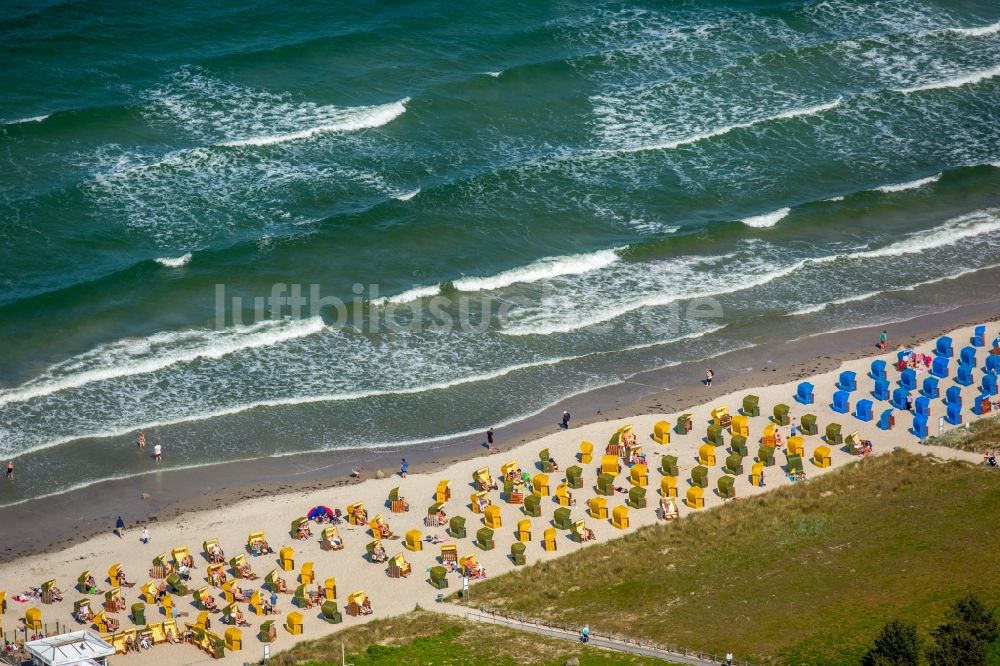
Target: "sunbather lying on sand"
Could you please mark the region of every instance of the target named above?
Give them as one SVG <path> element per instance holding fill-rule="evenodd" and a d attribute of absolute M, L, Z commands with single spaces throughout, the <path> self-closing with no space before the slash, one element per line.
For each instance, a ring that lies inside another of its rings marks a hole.
<path fill-rule="evenodd" d="M 377 563 L 385 562 L 387 560 L 387 556 L 384 548 L 380 543 L 373 549 L 372 556 L 372 560 Z"/>
<path fill-rule="evenodd" d="M 368 515 L 366 510 L 359 506 L 354 508 L 353 515 L 356 523 L 360 524 L 364 524 L 368 522 Z"/>
<path fill-rule="evenodd" d="M 367 597 L 362 604 L 360 609 L 362 615 L 369 615 L 373 614 L 373 609 L 370 601 Z"/>
<path fill-rule="evenodd" d="M 127 587 L 129 588 L 134 587 L 134 583 L 127 582 L 125 573 L 121 568 L 117 573 L 116 579 L 115 583 L 120 587 Z"/>
<path fill-rule="evenodd" d="M 246 579 L 255 579 L 256 577 L 252 569 L 248 563 L 243 563 L 239 568 L 240 577 Z"/>

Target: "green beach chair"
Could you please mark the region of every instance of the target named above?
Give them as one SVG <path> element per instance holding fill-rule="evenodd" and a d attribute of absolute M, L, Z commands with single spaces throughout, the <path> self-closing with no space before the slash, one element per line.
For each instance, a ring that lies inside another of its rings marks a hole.
<path fill-rule="evenodd" d="M 691 475 L 693 485 L 703 488 L 706 488 L 708 484 L 708 468 L 704 466 L 700 465 L 693 468 Z"/>
<path fill-rule="evenodd" d="M 714 424 L 707 427 L 706 442 L 718 447 L 724 446 L 723 431 L 721 425 L 716 425 Z"/>
<path fill-rule="evenodd" d="M 737 453 L 742 457 L 748 456 L 747 439 L 745 436 L 737 435 L 738 436 L 733 436 L 730 442 L 730 449 L 733 453 Z"/>
<path fill-rule="evenodd" d="M 726 474 L 730 474 L 735 476 L 743 474 L 743 457 L 738 453 L 735 452 L 727 456 L 723 470 Z"/>
<path fill-rule="evenodd" d="M 554 470 L 552 465 L 549 461 L 550 457 L 549 449 L 545 448 L 539 452 L 539 467 L 543 473 L 552 473 Z"/>
<path fill-rule="evenodd" d="M 511 549 L 510 557 L 515 565 L 525 565 L 526 563 L 525 550 L 526 548 L 524 543 L 520 542 L 516 542 L 511 545 Z"/>
<path fill-rule="evenodd" d="M 571 511 L 568 507 L 561 507 L 555 510 L 553 520 L 553 525 L 560 529 L 567 530 L 572 527 L 572 522 L 570 517 Z"/>
<path fill-rule="evenodd" d="M 488 527 L 483 527 L 478 530 L 475 542 L 475 545 L 486 551 L 495 549 L 494 536 L 494 530 Z"/>
<path fill-rule="evenodd" d="M 766 446 L 761 446 L 758 450 L 757 459 L 765 466 L 772 466 L 775 464 L 774 447 Z"/>
<path fill-rule="evenodd" d="M 531 494 L 525 497 L 523 508 L 524 514 L 533 517 L 541 517 L 541 495 Z"/>
<path fill-rule="evenodd" d="M 790 424 L 789 412 L 790 408 L 787 404 L 779 404 L 774 406 L 773 413 L 773 421 L 779 425 L 786 426 Z"/>
<path fill-rule="evenodd" d="M 597 487 L 596 491 L 598 495 L 607 496 L 614 496 L 614 487 L 615 477 L 609 474 L 600 474 L 598 477 Z"/>
<path fill-rule="evenodd" d="M 451 537 L 456 538 L 465 538 L 466 536 L 465 518 L 461 516 L 453 516 L 449 522 L 448 532 Z"/>
<path fill-rule="evenodd" d="M 736 494 L 734 485 L 735 481 L 735 477 L 726 475 L 719 478 L 717 487 L 719 496 L 725 499 L 730 499 L 735 498 Z"/>
<path fill-rule="evenodd" d="M 671 455 L 664 455 L 661 460 L 661 471 L 664 476 L 671 476 L 675 477 L 678 476 L 678 460 L 677 456 Z"/>
<path fill-rule="evenodd" d="M 634 508 L 639 509 L 646 508 L 647 504 L 646 495 L 646 488 L 638 486 L 634 486 L 629 490 L 628 497 L 629 495 L 628 504 Z"/>
<path fill-rule="evenodd" d="M 342 615 L 337 605 L 336 601 L 328 600 L 323 603 L 321 607 L 322 617 L 323 620 L 331 624 L 340 624 L 343 620 Z"/>
<path fill-rule="evenodd" d="M 689 413 L 685 413 L 680 416 L 674 428 L 675 432 L 680 435 L 686 435 L 693 427 L 692 415 Z"/>
<path fill-rule="evenodd" d="M 833 445 L 839 445 L 843 443 L 843 437 L 841 431 L 841 425 L 837 423 L 831 423 L 826 426 L 825 433 L 826 443 Z"/>
<path fill-rule="evenodd" d="M 567 468 L 566 473 L 567 483 L 570 488 L 575 489 L 583 488 L 584 483 L 582 478 L 583 470 L 579 465 L 574 465 Z"/>
<path fill-rule="evenodd" d="M 760 415 L 759 404 L 759 397 L 751 394 L 744 397 L 742 403 L 742 413 L 747 416 L 755 417 Z"/>
<path fill-rule="evenodd" d="M 802 417 L 800 422 L 801 426 L 800 430 L 807 435 L 818 435 L 817 417 L 813 414 L 807 414 Z"/>
<path fill-rule="evenodd" d="M 791 474 L 801 473 L 804 469 L 801 456 L 799 455 L 788 455 L 787 460 L 788 473 Z"/>

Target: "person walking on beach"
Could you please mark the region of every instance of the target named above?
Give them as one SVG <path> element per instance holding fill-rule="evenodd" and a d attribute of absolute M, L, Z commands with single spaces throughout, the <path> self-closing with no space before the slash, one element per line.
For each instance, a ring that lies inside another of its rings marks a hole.
<path fill-rule="evenodd" d="M 589 636 L 590 630 L 589 625 L 585 625 L 585 626 L 581 632 L 581 642 L 586 643 L 589 641 Z"/>
<path fill-rule="evenodd" d="M 405 458 L 402 458 L 401 463 L 400 470 L 400 474 L 401 478 L 406 478 L 408 471 L 408 464 Z"/>
<path fill-rule="evenodd" d="M 494 430 L 491 426 L 486 433 L 487 441 L 487 445 L 488 451 L 494 451 Z"/>
<path fill-rule="evenodd" d="M 160 444 L 156 444 L 153 448 L 153 460 L 159 462 L 162 458 L 162 449 Z"/>
<path fill-rule="evenodd" d="M 797 433 L 797 429 L 796 420 L 793 416 L 790 425 L 790 437 L 795 437 Z"/>
<path fill-rule="evenodd" d="M 6 472 L 6 478 L 9 482 L 14 480 L 14 465 L 12 461 L 9 461 L 7 465 Z"/>
<path fill-rule="evenodd" d="M 115 527 L 114 533 L 120 537 L 118 538 L 123 538 L 124 531 L 126 526 L 124 521 L 122 517 L 118 516 Z"/>
<path fill-rule="evenodd" d="M 140 540 L 144 545 L 149 543 L 150 539 L 148 528 L 144 526 L 141 535 Z"/>
<path fill-rule="evenodd" d="M 883 351 L 887 351 L 887 333 L 884 329 L 879 336 L 879 348 Z"/>
<path fill-rule="evenodd" d="M 705 385 L 711 388 L 714 377 L 714 371 L 710 369 L 706 370 L 706 376 Z"/>
<path fill-rule="evenodd" d="M 568 429 L 568 425 L 570 421 L 570 414 L 568 411 L 564 411 L 562 417 L 561 428 Z"/>
<path fill-rule="evenodd" d="M 141 448 L 145 448 L 146 444 L 146 439 L 145 435 L 143 431 L 140 431 L 138 438 L 138 447 Z"/>

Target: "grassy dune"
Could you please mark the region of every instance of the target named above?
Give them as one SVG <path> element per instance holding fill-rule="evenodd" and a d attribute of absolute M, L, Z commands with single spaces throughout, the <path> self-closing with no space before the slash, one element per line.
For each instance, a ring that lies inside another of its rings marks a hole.
<path fill-rule="evenodd" d="M 895 616 L 915 622 L 925 635 L 940 622 L 948 605 L 964 593 L 975 592 L 990 607 L 1000 606 L 1000 529 L 1000 476 L 993 470 L 898 452 L 864 461 L 810 481 L 744 500 L 667 525 L 647 528 L 622 538 L 476 585 L 474 604 L 572 623 L 589 622 L 596 631 L 620 633 L 722 653 L 732 649 L 741 660 L 801 664 L 856 663 L 883 623 Z"/>
<path fill-rule="evenodd" d="M 303 643 L 269 660 L 270 666 L 288 666 L 292 664 L 340 664 L 342 643 L 347 654 L 347 662 L 356 666 L 432 666 L 486 664 L 501 666 L 563 666 L 570 657 L 577 657 L 583 666 L 663 666 L 665 662 L 644 658 L 627 656 L 503 628 L 466 621 L 459 618 L 418 610 L 404 616 L 376 621 L 350 628 L 319 640 Z"/>

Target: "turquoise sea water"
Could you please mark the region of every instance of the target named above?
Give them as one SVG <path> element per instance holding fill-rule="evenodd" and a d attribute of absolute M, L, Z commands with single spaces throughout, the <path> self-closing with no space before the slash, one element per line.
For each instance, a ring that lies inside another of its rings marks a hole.
<path fill-rule="evenodd" d="M 825 0 L 818 2 L 520 3 L 153 3 L 7 2 L 0 10 L 0 455 L 18 460 L 21 483 L 0 491 L 0 505 L 152 468 L 133 444 L 138 427 L 167 450 L 165 467 L 441 438 L 515 420 L 591 387 L 606 385 L 635 372 L 755 344 L 928 311 L 913 295 L 948 289 L 948 278 L 1000 264 L 1000 5 L 987 1 Z M 259 321 L 252 299 L 270 297 L 276 284 L 301 285 L 306 305 Z M 347 319 L 312 297 L 310 284 L 324 297 L 348 300 Z M 468 327 L 432 326 L 462 316 L 468 300 Z M 691 298 L 714 299 L 692 317 Z"/>

